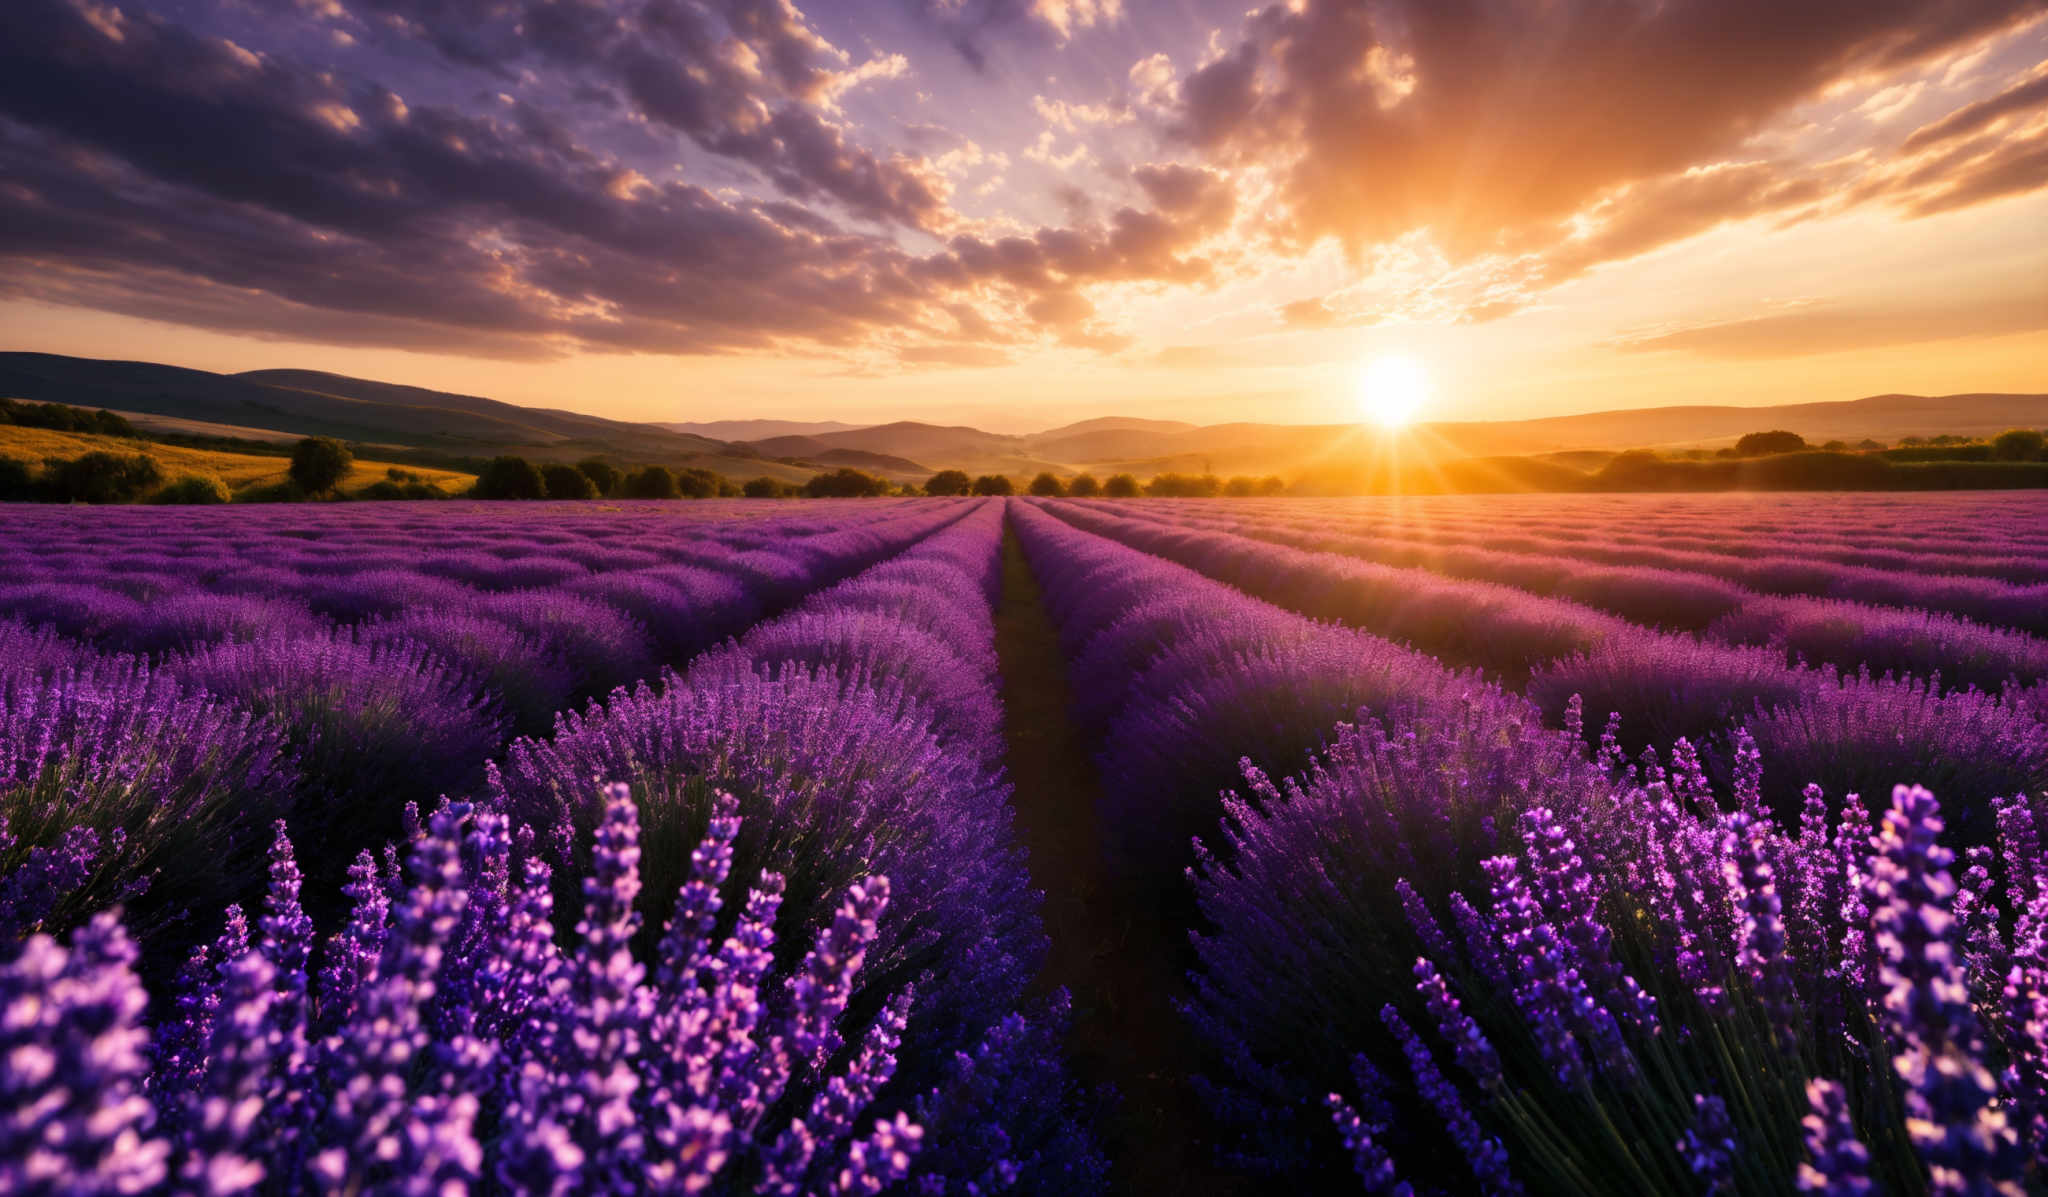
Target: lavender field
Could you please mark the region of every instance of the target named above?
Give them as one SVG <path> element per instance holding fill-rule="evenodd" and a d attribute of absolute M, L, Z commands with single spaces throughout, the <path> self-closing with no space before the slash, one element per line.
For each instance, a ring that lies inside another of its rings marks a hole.
<path fill-rule="evenodd" d="M 2048 508 L 2025 494 L 1172 500 L 968 499 L 8 508 L 0 524 L 0 1193 L 1093 1193 L 2026 1194 L 2048 1187 Z"/>

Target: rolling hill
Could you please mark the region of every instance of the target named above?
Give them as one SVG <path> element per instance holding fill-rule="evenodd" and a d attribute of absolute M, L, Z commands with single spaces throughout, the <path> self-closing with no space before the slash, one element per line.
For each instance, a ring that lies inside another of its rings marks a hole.
<path fill-rule="evenodd" d="M 0 396 L 120 410 L 146 428 L 270 439 L 325 434 L 372 447 L 402 448 L 473 459 L 511 452 L 546 461 L 602 455 L 620 463 L 705 468 L 736 479 L 764 474 L 796 482 L 823 468 L 851 466 L 910 483 L 946 468 L 1027 477 L 1038 472 L 1280 474 L 1346 466 L 1385 449 L 1380 432 L 1356 425 L 1194 424 L 1177 421 L 1104 416 L 1027 435 L 995 434 L 968 426 L 902 421 L 864 427 L 831 421 L 750 420 L 638 423 L 312 371 L 284 369 L 222 375 L 150 363 L 94 360 L 33 353 L 0 353 Z M 1782 427 L 1815 443 L 1954 434 L 1985 436 L 2013 426 L 2048 427 L 2048 395 L 1984 393 L 1932 397 L 1894 394 L 1851 400 L 1762 407 L 1694 406 L 1631 409 L 1498 422 L 1441 422 L 1415 426 L 1400 441 L 1410 458 L 1447 465 L 1466 460 L 1542 457 L 1546 466 L 1595 469 L 1608 453 L 1631 448 L 1715 448 L 1753 431 Z"/>
<path fill-rule="evenodd" d="M 29 353 L 0 353 L 0 395 L 283 433 L 330 436 L 364 445 L 402 447 L 475 458 L 513 452 L 544 460 L 569 460 L 591 454 L 612 454 L 628 460 L 671 460 L 699 456 L 746 457 L 724 442 L 641 424 L 311 371 L 271 370 L 229 375 L 142 362 L 105 361 Z"/>

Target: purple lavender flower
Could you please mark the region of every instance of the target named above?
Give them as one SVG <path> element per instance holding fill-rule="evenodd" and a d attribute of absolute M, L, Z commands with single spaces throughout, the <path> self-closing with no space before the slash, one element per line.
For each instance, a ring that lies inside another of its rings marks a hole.
<path fill-rule="evenodd" d="M 1842 1087 L 1830 1080 L 1809 1081 L 1806 1090 L 1810 1111 L 1801 1119 L 1809 1158 L 1798 1167 L 1797 1184 L 1801 1192 L 1824 1194 L 1828 1197 L 1868 1197 L 1876 1191 L 1869 1175 L 1870 1154 L 1855 1132 Z"/>
<path fill-rule="evenodd" d="M 1483 1190 L 1490 1194 L 1519 1194 L 1524 1190 L 1510 1172 L 1508 1153 L 1497 1139 L 1486 1137 L 1454 1086 L 1443 1076 L 1422 1041 L 1390 1005 L 1380 1009 L 1381 1020 L 1398 1041 L 1408 1061 L 1418 1090 L 1442 1121 Z"/>
<path fill-rule="evenodd" d="M 1734 1130 L 1723 1099 L 1717 1096 L 1694 1095 L 1694 1122 L 1678 1142 L 1677 1147 L 1689 1169 L 1697 1180 L 1703 1197 L 1719 1197 L 1732 1189 L 1734 1156 L 1737 1147 Z"/>
<path fill-rule="evenodd" d="M 136 951 L 113 913 L 102 913 L 73 933 L 68 948 L 41 934 L 30 937 L 13 960 L 0 967 L 0 1125 L 0 1191 L 15 1193 L 126 1193 L 146 1191 L 164 1182 L 168 1145 L 152 1135 L 155 1111 L 143 1092 L 148 1034 L 140 1023 L 148 999 L 133 974 Z"/>
<path fill-rule="evenodd" d="M 1998 1099 L 1998 1083 L 1983 1062 L 1985 1047 L 1956 948 L 1950 904 L 1955 888 L 1947 869 L 1954 856 L 1937 842 L 1943 826 L 1935 796 L 1922 788 L 1898 786 L 1876 841 L 1867 888 L 1873 910 L 1888 1030 L 1899 1046 L 1894 1059 L 1907 1115 L 1907 1131 L 1929 1171 L 1932 1187 L 1939 1192 L 2019 1192 L 2020 1156 L 2017 1135 Z"/>

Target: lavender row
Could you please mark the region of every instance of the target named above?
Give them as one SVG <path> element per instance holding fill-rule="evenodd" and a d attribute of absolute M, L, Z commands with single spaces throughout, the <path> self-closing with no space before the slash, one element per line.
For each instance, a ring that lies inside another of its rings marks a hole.
<path fill-rule="evenodd" d="M 1984 630 L 2016 629 L 2033 634 L 2048 633 L 2048 583 L 2037 577 L 2021 584 L 1990 577 L 1869 561 L 1839 564 L 1775 551 L 1763 544 L 1732 544 L 1728 553 L 1687 552 L 1663 547 L 1622 547 L 1601 534 L 1538 540 L 1491 525 L 1486 532 L 1463 536 L 1434 528 L 1399 534 L 1362 528 L 1344 515 L 1320 519 L 1277 512 L 1246 515 L 1209 509 L 1193 516 L 1237 533 L 1305 549 L 1340 553 L 1392 566 L 1424 568 L 1453 577 L 1496 582 L 1539 593 L 1575 599 L 1641 622 L 1699 630 L 1764 595 L 1829 599 L 1930 612 L 1984 624 Z M 1189 518 L 1178 511 L 1163 518 Z"/>
<path fill-rule="evenodd" d="M 2048 921 L 2048 798 L 2003 797 L 1996 805 L 1997 848 L 1971 848 L 1959 872 L 1940 806 L 1925 789 L 1897 787 L 1888 810 L 1809 788 L 1797 819 L 1781 829 L 1764 810 L 1752 754 L 1732 803 L 1717 801 L 1688 745 L 1628 768 L 1617 750 L 1560 758 L 1476 724 L 1410 730 L 1371 723 L 1346 728 L 1316 766 L 1276 787 L 1255 771 L 1196 881 L 1203 916 L 1195 1021 L 1227 1068 L 1211 1091 L 1219 1109 L 1246 1127 L 1237 1162 L 1296 1179 L 1326 1174 L 1345 1158 L 1369 1192 L 1960 1192 L 2020 1195 L 2048 1181 Z"/>
<path fill-rule="evenodd" d="M 1876 792 L 1902 778 L 1948 793 L 1953 817 L 1978 842 L 1988 831 L 1992 798 L 2048 785 L 2048 740 L 2038 716 L 2039 693 L 1995 694 L 1969 689 L 1943 691 L 1912 677 L 1878 678 L 1789 665 L 1781 648 L 1729 645 L 1648 629 L 1589 609 L 1488 584 L 1469 583 L 1149 520 L 1123 518 L 1099 507 L 1053 503 L 1058 516 L 1305 614 L 1332 617 L 1390 639 L 1404 639 L 1453 663 L 1477 664 L 1515 679 L 1553 727 L 1560 725 L 1572 700 L 1582 701 L 1586 723 L 1595 733 L 1619 717 L 1621 739 L 1632 752 L 1687 737 L 1698 745 L 1723 793 L 1733 784 L 1736 734 L 1741 730 L 1767 750 L 1766 796 L 1779 811 L 1796 811 L 1802 787 L 1816 781 L 1834 790 Z"/>
<path fill-rule="evenodd" d="M 579 849 L 603 814 L 580 779 L 596 775 L 628 778 L 644 831 L 650 892 L 663 893 L 712 816 L 716 792 L 735 794 L 744 827 L 731 846 L 735 869 L 784 872 L 783 917 L 799 926 L 827 919 L 832 895 L 878 872 L 891 878 L 892 912 L 879 926 L 852 1006 L 871 1013 L 891 991 L 910 991 L 895 1080 L 881 1092 L 913 1106 L 931 1135 L 922 1166 L 946 1192 L 972 1181 L 985 1191 L 1086 1192 L 1101 1187 L 1101 1168 L 1058 1054 L 1066 999 L 1034 1004 L 1025 995 L 1045 953 L 1038 908 L 1011 825 L 1008 785 L 1001 776 L 992 622 L 1002 510 L 991 502 L 907 552 L 826 591 L 676 674 L 562 719 L 553 738 L 516 742 L 488 783 L 492 802 L 536 830 L 536 852 L 566 872 L 577 872 Z M 975 1061 L 971 1078 L 948 1081 L 965 1061 Z"/>
<path fill-rule="evenodd" d="M 0 1096 L 61 1114 L 38 1125 L 1 1118 L 0 1160 L 122 1190 L 872 1192 L 908 1180 L 919 1192 L 1091 1192 L 1103 1170 L 1056 1052 L 1065 1001 L 1026 1002 L 1043 944 L 989 738 L 939 712 L 954 677 L 971 671 L 992 698 L 992 596 L 1000 511 L 986 506 L 903 555 L 837 587 L 677 676 L 565 719 L 552 741 L 520 741 L 479 807 L 450 803 L 412 834 L 406 883 L 366 853 L 351 870 L 351 911 L 317 954 L 288 840 L 272 850 L 270 895 L 253 927 L 232 909 L 218 943 L 195 956 L 151 1055 L 126 937 L 104 919 L 79 932 L 67 950 L 39 936 L 0 975 L 0 1005 L 38 1013 L 1 1031 L 52 1060 Z M 572 937 L 555 931 L 554 906 L 583 910 Z M 591 785 L 592 765 L 632 780 L 604 792 Z M 950 670 L 930 670 L 933 643 L 956 645 Z M 794 650 L 805 627 L 825 632 L 813 657 Z"/>
<path fill-rule="evenodd" d="M 199 593 L 162 599 L 140 609 L 222 638 L 143 658 L 104 655 L 53 634 L 0 623 L 0 722 L 7 836 L 0 867 L 69 860 L 76 895 L 13 923 L 66 925 L 79 911 L 158 872 L 148 894 L 128 894 L 144 929 L 241 891 L 261 864 L 258 836 L 271 818 L 288 817 L 326 895 L 355 848 L 395 836 L 403 803 L 469 790 L 514 729 L 543 729 L 574 698 L 650 672 L 662 655 L 643 623 L 605 604 L 552 589 L 487 593 L 446 584 L 434 599 L 353 625 L 326 623 L 278 598 Z M 783 554 L 749 549 L 727 575 L 687 566 L 658 566 L 598 579 L 644 582 L 645 612 L 666 618 L 674 651 L 693 651 L 744 628 L 768 605 L 781 605 L 901 549 L 961 512 L 934 506 L 912 516 L 791 541 Z"/>
<path fill-rule="evenodd" d="M 1103 782 L 1105 825 L 1124 866 L 1141 872 L 1169 895 L 1189 860 L 1189 843 L 1215 826 L 1219 793 L 1236 782 L 1244 759 L 1274 771 L 1291 771 L 1328 740 L 1340 722 L 1378 713 L 1418 722 L 1473 693 L 1502 710 L 1512 708 L 1533 728 L 1539 721 L 1534 709 L 1467 674 L 1454 673 L 1427 656 L 1354 630 L 1318 623 L 1252 598 L 1186 569 L 1065 524 L 1021 502 L 1012 507 L 1012 520 L 1068 657 L 1077 719 L 1095 744 Z"/>

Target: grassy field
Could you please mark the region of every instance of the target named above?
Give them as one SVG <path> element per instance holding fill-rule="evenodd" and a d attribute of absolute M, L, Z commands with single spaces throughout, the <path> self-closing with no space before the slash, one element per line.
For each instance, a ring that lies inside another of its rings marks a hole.
<path fill-rule="evenodd" d="M 0 425 L 0 455 L 38 464 L 45 458 L 71 458 L 96 450 L 124 453 L 144 452 L 158 460 L 170 478 L 185 473 L 211 474 L 235 492 L 285 481 L 290 460 L 286 457 L 189 448 L 135 439 Z M 454 494 L 470 485 L 475 476 L 460 472 L 422 467 L 400 466 L 442 490 Z M 343 483 L 343 489 L 351 491 L 384 479 L 392 463 L 358 459 Z"/>

